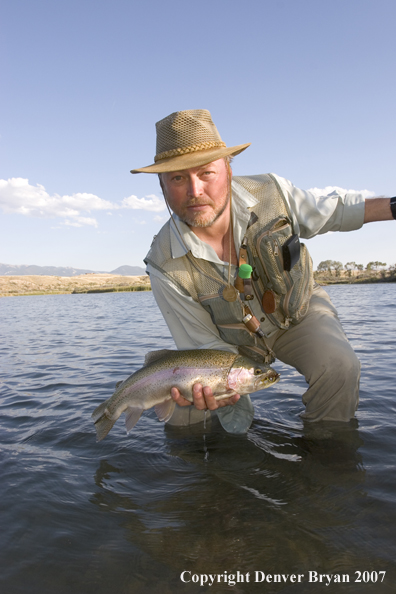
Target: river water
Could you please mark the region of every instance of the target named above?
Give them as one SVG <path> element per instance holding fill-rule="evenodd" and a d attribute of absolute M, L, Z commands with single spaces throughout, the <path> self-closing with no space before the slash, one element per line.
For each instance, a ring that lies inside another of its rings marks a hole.
<path fill-rule="evenodd" d="M 51 594 L 124 594 L 222 592 L 251 593 L 359 592 L 396 593 L 396 370 L 396 284 L 333 286 L 328 289 L 362 364 L 361 403 L 355 420 L 348 425 L 304 425 L 300 418 L 305 381 L 296 371 L 276 362 L 283 379 L 275 387 L 252 395 L 256 416 L 247 436 L 229 436 L 220 427 L 167 430 L 151 411 L 144 414 L 128 437 L 121 418 L 104 441 L 97 444 L 91 414 L 96 406 L 111 395 L 116 384 L 142 365 L 146 351 L 175 347 L 150 292 L 16 297 L 0 299 L 0 421 L 1 591 L 6 593 Z M 209 573 L 216 577 L 213 586 L 203 583 Z"/>

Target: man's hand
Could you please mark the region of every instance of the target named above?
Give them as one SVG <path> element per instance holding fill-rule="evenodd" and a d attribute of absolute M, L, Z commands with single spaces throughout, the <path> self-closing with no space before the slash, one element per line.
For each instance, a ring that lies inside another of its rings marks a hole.
<path fill-rule="evenodd" d="M 216 400 L 210 387 L 204 387 L 198 383 L 193 385 L 193 396 L 194 402 L 192 403 L 183 397 L 178 389 L 174 387 L 171 390 L 172 399 L 180 406 L 188 406 L 193 404 L 199 410 L 214 410 L 226 406 L 234 405 L 240 399 L 240 395 L 236 394 L 228 398 L 224 398 L 219 400 Z"/>

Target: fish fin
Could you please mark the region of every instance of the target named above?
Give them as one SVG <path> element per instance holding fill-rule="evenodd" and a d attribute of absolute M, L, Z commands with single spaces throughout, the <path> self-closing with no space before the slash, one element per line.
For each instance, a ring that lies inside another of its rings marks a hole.
<path fill-rule="evenodd" d="M 102 417 L 95 422 L 95 426 L 97 434 L 97 440 L 98 442 L 105 438 L 113 426 L 115 422 L 115 420 L 114 419 L 110 419 L 103 415 L 103 417 Z"/>
<path fill-rule="evenodd" d="M 235 390 L 234 390 L 231 389 L 226 392 L 221 394 L 216 394 L 214 395 L 216 400 L 220 400 L 222 399 L 229 398 L 237 393 Z"/>
<path fill-rule="evenodd" d="M 121 380 L 117 382 L 116 385 L 116 389 L 122 384 L 124 383 L 124 380 Z"/>
<path fill-rule="evenodd" d="M 165 349 L 161 349 L 163 350 L 152 351 L 147 353 L 145 356 L 144 366 L 146 366 L 166 356 L 167 354 L 176 352 L 175 350 Z"/>
<path fill-rule="evenodd" d="M 138 421 L 143 411 L 143 409 L 142 408 L 134 407 L 128 407 L 125 411 L 125 423 L 127 432 L 129 433 Z"/>
<path fill-rule="evenodd" d="M 159 420 L 162 421 L 167 422 L 171 417 L 174 411 L 175 407 L 175 403 L 172 399 L 168 399 L 163 402 L 159 404 L 158 404 L 154 407 L 155 413 L 156 413 Z"/>

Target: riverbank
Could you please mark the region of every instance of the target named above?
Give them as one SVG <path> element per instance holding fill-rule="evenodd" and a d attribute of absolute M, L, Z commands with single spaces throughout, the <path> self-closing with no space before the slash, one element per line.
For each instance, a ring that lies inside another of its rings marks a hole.
<path fill-rule="evenodd" d="M 90 273 L 72 277 L 47 276 L 33 275 L 7 276 L 0 276 L 0 297 L 11 296 L 23 296 L 36 295 L 90 293 L 130 291 L 142 291 L 151 290 L 150 280 L 148 275 L 136 276 L 126 276 L 103 273 Z"/>
<path fill-rule="evenodd" d="M 98 293 L 135 291 L 144 291 L 151 290 L 149 275 L 133 276 L 125 276 L 103 273 L 89 273 L 71 277 L 32 275 L 8 276 L 0 276 L 0 297 L 11 296 L 22 296 L 58 294 Z M 330 275 L 325 272 L 314 272 L 316 282 L 321 285 L 342 284 L 358 284 L 396 282 L 396 275 L 385 271 L 364 271 L 350 275 L 346 272 L 342 272 L 338 275 Z"/>
<path fill-rule="evenodd" d="M 381 283 L 396 282 L 396 275 L 394 271 L 378 271 L 366 270 L 364 271 L 340 271 L 337 275 L 336 273 L 330 274 L 327 272 L 314 272 L 314 277 L 316 282 L 321 285 L 344 284 L 362 284 Z"/>

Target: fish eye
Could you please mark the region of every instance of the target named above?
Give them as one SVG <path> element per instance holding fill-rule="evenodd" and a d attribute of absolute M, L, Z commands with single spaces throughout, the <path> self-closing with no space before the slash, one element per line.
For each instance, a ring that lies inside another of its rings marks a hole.
<path fill-rule="evenodd" d="M 259 368 L 255 368 L 254 371 L 254 375 L 260 375 L 262 374 L 262 370 Z"/>

